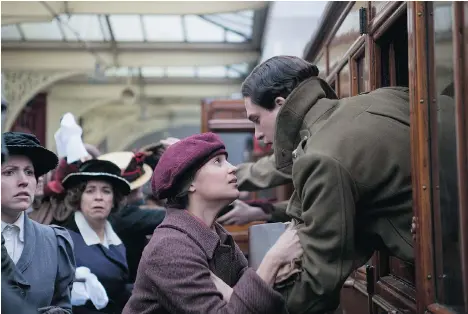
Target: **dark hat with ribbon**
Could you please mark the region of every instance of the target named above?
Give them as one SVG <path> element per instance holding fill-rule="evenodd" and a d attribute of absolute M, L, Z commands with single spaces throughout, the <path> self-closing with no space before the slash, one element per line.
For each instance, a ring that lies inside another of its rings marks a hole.
<path fill-rule="evenodd" d="M 81 183 L 90 181 L 91 180 L 100 180 L 108 182 L 117 190 L 121 192 L 124 196 L 130 193 L 130 183 L 122 177 L 120 168 L 115 164 L 109 161 L 103 160 L 91 159 L 81 164 L 79 168 L 78 172 L 70 173 L 63 179 L 62 184 L 65 189 L 71 188 Z"/>
<path fill-rule="evenodd" d="M 191 136 L 169 146 L 160 159 L 153 173 L 152 182 L 152 188 L 153 196 L 157 199 L 163 199 L 175 197 L 181 184 L 186 176 L 192 174 L 199 169 L 212 158 L 218 155 L 223 154 L 227 155 L 224 144 L 219 136 L 214 133 L 209 132 Z"/>
<path fill-rule="evenodd" d="M 106 160 L 111 162 L 117 165 L 121 170 L 121 174 L 123 178 L 130 182 L 131 190 L 134 190 L 142 186 L 150 180 L 152 175 L 152 170 L 150 166 L 144 163 L 145 158 L 146 154 L 142 152 L 137 153 L 129 152 L 112 152 L 98 157 L 99 160 Z"/>
<path fill-rule="evenodd" d="M 63 179 L 68 175 L 79 171 L 79 167 L 77 163 L 68 164 L 65 158 L 61 158 L 59 162 L 58 166 L 53 173 L 51 181 L 47 182 L 44 188 L 44 194 L 49 195 L 60 194 L 64 192 L 64 188 L 62 184 Z"/>
<path fill-rule="evenodd" d="M 8 151 L 9 155 L 22 155 L 28 157 L 31 161 L 34 167 L 35 175 L 37 178 L 56 168 L 58 161 L 58 157 L 51 151 L 43 147 L 35 135 L 21 132 L 5 132 L 3 135 L 3 141 Z"/>
<path fill-rule="evenodd" d="M 145 163 L 149 165 L 152 169 L 152 171 L 153 171 L 159 161 L 160 158 L 166 149 L 163 143 L 159 142 L 157 143 L 149 144 L 149 145 L 142 147 L 139 151 L 144 153 L 145 155 Z"/>

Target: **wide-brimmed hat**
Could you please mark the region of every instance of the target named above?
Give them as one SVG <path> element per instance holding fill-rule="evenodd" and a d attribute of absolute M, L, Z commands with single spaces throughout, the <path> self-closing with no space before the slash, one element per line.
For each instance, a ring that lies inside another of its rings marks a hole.
<path fill-rule="evenodd" d="M 154 171 L 152 179 L 152 192 L 154 197 L 159 200 L 174 197 L 174 193 L 180 188 L 181 179 L 199 169 L 212 158 L 218 155 L 223 154 L 227 155 L 224 143 L 218 135 L 214 133 L 209 132 L 190 136 L 168 147 L 160 159 Z"/>
<path fill-rule="evenodd" d="M 144 153 L 139 153 L 127 152 L 124 151 L 120 152 L 114 152 L 102 155 L 97 158 L 100 160 L 106 160 L 111 162 L 115 164 L 120 168 L 122 177 L 126 179 L 130 184 L 131 190 L 134 190 L 142 186 L 151 179 L 152 173 L 152 168 L 148 165 L 144 163 L 145 155 Z"/>
<path fill-rule="evenodd" d="M 28 157 L 31 161 L 34 167 L 35 176 L 39 177 L 56 168 L 58 161 L 58 156 L 51 151 L 41 146 L 40 142 L 35 135 L 21 132 L 5 132 L 3 135 L 3 140 L 8 151 L 9 155 L 22 155 Z"/>
<path fill-rule="evenodd" d="M 80 165 L 78 172 L 72 173 L 68 175 L 63 179 L 62 184 L 65 189 L 69 189 L 81 183 L 90 181 L 91 180 L 100 180 L 108 182 L 117 190 L 124 195 L 128 195 L 130 192 L 130 183 L 122 177 L 120 173 L 120 168 L 115 164 L 109 161 L 93 159 L 85 162 Z"/>

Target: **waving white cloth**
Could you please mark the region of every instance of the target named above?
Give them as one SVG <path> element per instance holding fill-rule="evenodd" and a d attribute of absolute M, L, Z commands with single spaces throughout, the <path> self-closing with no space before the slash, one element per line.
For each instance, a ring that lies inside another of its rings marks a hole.
<path fill-rule="evenodd" d="M 75 272 L 75 279 L 84 279 L 84 282 L 74 282 L 73 285 L 71 298 L 71 302 L 73 306 L 78 306 L 83 305 L 88 301 L 86 300 L 91 300 L 94 306 L 99 310 L 105 308 L 107 305 L 109 300 L 105 289 L 99 281 L 95 275 L 90 272 L 89 268 L 85 267 L 78 267 Z"/>
<path fill-rule="evenodd" d="M 67 163 L 70 164 L 76 161 L 80 160 L 84 157 L 89 156 L 87 151 L 82 140 L 82 128 L 76 123 L 75 118 L 72 113 L 66 113 L 63 117 L 61 121 L 59 130 L 54 135 L 56 143 L 57 151 L 59 158 L 67 157 Z"/>

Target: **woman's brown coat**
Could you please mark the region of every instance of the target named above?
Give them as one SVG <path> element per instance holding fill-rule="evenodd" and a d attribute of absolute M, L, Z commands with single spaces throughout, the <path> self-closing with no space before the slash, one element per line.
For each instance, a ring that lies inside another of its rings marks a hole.
<path fill-rule="evenodd" d="M 156 229 L 150 242 L 145 249 L 139 267 L 133 293 L 123 312 L 124 314 L 175 313 L 198 313 L 202 314 L 221 313 L 236 313 L 240 314 L 257 313 L 273 314 L 285 312 L 285 303 L 281 295 L 268 286 L 252 269 L 247 267 L 247 261 L 231 237 L 219 224 L 215 224 L 216 232 L 210 229 L 200 221 L 184 210 L 168 209 L 166 217 L 160 226 Z M 226 283 L 233 288 L 233 293 L 229 302 L 225 302 L 210 278 L 210 270 Z"/>

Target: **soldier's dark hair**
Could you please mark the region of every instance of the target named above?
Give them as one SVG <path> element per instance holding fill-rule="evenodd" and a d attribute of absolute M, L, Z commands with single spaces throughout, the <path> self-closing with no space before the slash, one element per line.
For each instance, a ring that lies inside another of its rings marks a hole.
<path fill-rule="evenodd" d="M 300 58 L 292 56 L 275 56 L 265 61 L 256 67 L 245 80 L 242 85 L 241 90 L 243 97 L 249 97 L 253 103 L 268 110 L 273 110 L 275 107 L 275 98 L 280 97 L 287 98 L 292 91 L 303 81 L 314 76 L 318 76 L 319 72 L 318 68 L 314 65 Z"/>

